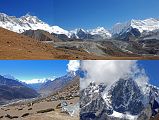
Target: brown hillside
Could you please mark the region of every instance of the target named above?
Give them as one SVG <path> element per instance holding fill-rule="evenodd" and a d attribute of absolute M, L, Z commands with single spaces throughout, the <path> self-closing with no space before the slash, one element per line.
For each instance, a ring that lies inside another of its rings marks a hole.
<path fill-rule="evenodd" d="M 53 35 L 52 35 L 48 32 L 41 30 L 28 30 L 23 33 L 22 34 L 37 40 L 42 41 L 49 41 L 56 42 L 60 42 L 63 41 L 59 39 Z"/>
<path fill-rule="evenodd" d="M 5 29 L 1 28 L 0 29 L 0 59 L 80 59 L 87 59 L 91 57 L 91 58 L 94 56 L 89 55 L 88 57 L 87 53 L 79 52 L 81 51 L 73 51 L 69 50 L 57 49 L 53 48 L 52 46 L 45 43 L 40 42 L 29 37 L 19 34 L 15 33 Z"/>
<path fill-rule="evenodd" d="M 92 53 L 90 54 L 85 51 L 82 49 L 77 49 L 59 48 L 54 48 L 53 45 L 41 42 L 32 38 L 28 37 L 27 36 L 12 32 L 8 30 L 4 29 L 0 27 L 0 59 L 79 59 L 77 60 L 81 59 L 84 60 L 89 59 L 93 60 L 98 59 L 135 59 L 158 59 L 159 57 L 155 56 L 150 56 L 140 57 L 142 56 L 137 57 L 133 56 L 134 57 L 124 56 L 126 57 L 102 56 L 98 56 Z"/>
<path fill-rule="evenodd" d="M 2 28 L 0 28 L 0 59 L 48 59 L 55 58 L 55 55 L 54 55 L 57 51 L 50 46 L 46 44 L 41 43 L 35 40 L 30 38 L 23 35 L 18 34 L 7 30 Z M 54 50 L 54 54 L 53 52 Z"/>

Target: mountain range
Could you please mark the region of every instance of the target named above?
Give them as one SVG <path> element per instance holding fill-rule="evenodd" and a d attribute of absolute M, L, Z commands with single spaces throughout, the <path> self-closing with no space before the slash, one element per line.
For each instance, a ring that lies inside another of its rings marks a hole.
<path fill-rule="evenodd" d="M 98 27 L 94 29 L 86 30 L 85 30 L 81 28 L 73 30 L 67 31 L 69 30 L 64 30 L 64 29 L 58 26 L 52 26 L 44 22 L 37 17 L 36 16 L 32 16 L 28 14 L 19 18 L 17 18 L 14 16 L 9 16 L 3 13 L 0 13 L 0 26 L 7 29 L 18 33 L 22 33 L 28 30 L 39 30 L 37 29 L 43 30 L 50 33 L 55 34 L 59 36 L 63 36 L 62 35 L 68 38 L 85 39 L 108 39 L 121 36 L 126 33 L 128 33 L 127 34 L 131 32 L 134 33 L 131 35 L 140 36 L 142 33 L 147 32 L 151 32 L 159 29 L 159 19 L 151 18 L 143 20 L 135 20 L 133 19 L 127 22 L 123 23 L 118 23 L 113 26 L 110 30 L 108 30 L 103 27 Z"/>
<path fill-rule="evenodd" d="M 79 109 L 79 93 L 80 86 L 79 81 L 80 77 L 74 77 L 77 76 L 73 73 L 67 73 L 69 74 L 60 77 L 55 80 L 54 85 L 53 83 L 46 85 L 45 86 L 49 88 L 53 87 L 52 89 L 48 89 L 50 90 L 50 94 L 47 94 L 45 90 L 45 97 L 43 94 L 39 94 L 37 89 L 36 91 L 31 88 L 30 85 L 20 81 L 20 80 L 15 79 L 12 75 L 7 75 L 1 76 L 0 74 L 0 119 L 6 119 L 4 120 L 14 119 L 16 120 L 21 119 L 21 120 L 25 119 L 29 120 L 30 118 L 31 120 L 38 119 L 44 119 L 42 120 L 48 119 L 46 120 L 58 119 L 79 120 L 79 110 L 77 112 L 77 109 Z M 37 83 L 45 84 L 48 80 L 46 79 L 42 79 L 44 80 L 37 80 L 33 82 L 39 84 Z M 68 104 L 64 106 L 67 107 L 64 109 L 63 103 L 64 103 Z M 30 83 L 32 82 L 28 82 L 26 83 Z"/>
<path fill-rule="evenodd" d="M 45 82 L 40 86 L 39 91 L 41 94 L 46 94 L 46 95 L 57 91 L 58 90 L 62 89 L 63 87 L 68 85 L 68 84 L 76 79 L 79 79 L 80 78 L 80 74 L 79 70 L 74 73 L 75 72 L 69 72 L 65 75 L 57 78 L 51 81 L 52 80 L 49 80 Z"/>
<path fill-rule="evenodd" d="M 159 19 L 151 18 L 143 20 L 131 20 L 127 22 L 123 23 L 118 23 L 111 28 L 113 29 L 108 30 L 103 27 L 98 27 L 94 29 L 86 30 L 81 28 L 73 30 L 65 30 L 58 26 L 52 26 L 44 22 L 37 17 L 36 16 L 32 16 L 28 14 L 19 18 L 13 16 L 9 16 L 3 13 L 0 13 L 0 27 L 0 31 L 1 39 L 0 37 L 2 54 L 0 57 L 4 59 L 16 59 L 14 58 L 20 59 L 24 58 L 35 59 L 35 58 L 42 59 L 99 59 L 108 59 L 108 57 L 121 57 L 125 58 L 130 57 L 134 59 L 140 59 L 143 57 L 149 59 L 154 59 L 158 58 L 159 54 Z"/>
<path fill-rule="evenodd" d="M 26 99 L 38 97 L 39 95 L 36 91 L 28 87 L 19 81 L 14 79 L 8 78 L 5 77 L 0 75 L 0 104 L 6 104 L 9 100 L 22 99 Z"/>
<path fill-rule="evenodd" d="M 109 87 L 103 83 L 99 84 L 94 83 L 96 82 L 91 82 L 89 86 L 86 88 L 80 91 L 80 102 L 81 110 L 80 114 L 81 120 L 131 120 L 150 120 L 150 118 L 154 117 L 159 111 L 159 88 L 156 87 L 149 84 L 147 84 L 145 89 L 142 89 L 143 85 L 142 87 L 138 85 L 135 81 L 130 78 L 126 78 L 128 79 L 121 79 Z"/>
<path fill-rule="evenodd" d="M 58 91 L 63 89 L 67 89 L 68 92 L 69 90 L 68 88 L 73 85 L 76 85 L 76 89 L 79 88 L 80 71 L 75 71 L 77 72 L 69 72 L 65 75 L 60 77 L 55 78 L 54 80 L 50 79 L 46 79 L 42 81 L 38 80 L 37 83 L 32 83 L 34 84 L 24 82 L 14 78 L 13 76 L 8 74 L 8 75 L 0 76 L 0 106 L 1 104 L 5 104 L 7 103 L 11 100 L 27 99 L 32 98 L 43 96 L 47 96 L 57 92 Z M 71 87 L 72 90 L 75 87 Z"/>

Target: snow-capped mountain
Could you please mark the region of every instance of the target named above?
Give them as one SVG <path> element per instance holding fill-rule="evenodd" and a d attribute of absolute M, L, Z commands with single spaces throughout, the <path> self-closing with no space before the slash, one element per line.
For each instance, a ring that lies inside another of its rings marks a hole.
<path fill-rule="evenodd" d="M 72 71 L 67 73 L 66 75 L 59 77 L 56 78 L 52 81 L 50 80 L 42 84 L 40 88 L 40 92 L 45 94 L 53 92 L 62 88 L 70 82 L 77 78 L 79 78 L 80 74 L 80 72 L 78 69 L 76 72 Z"/>
<path fill-rule="evenodd" d="M 91 82 L 89 86 L 81 91 L 80 94 L 81 94 L 80 101 L 81 110 L 80 114 L 81 120 L 103 120 L 107 119 L 122 120 L 148 120 L 159 112 L 159 88 L 156 87 L 149 84 L 145 87 L 147 87 L 146 91 L 142 92 L 144 91 L 138 85 L 135 81 L 130 78 L 128 79 L 121 79 L 115 83 L 110 87 L 106 86 L 107 85 L 101 84 L 97 85 L 95 82 Z"/>
<path fill-rule="evenodd" d="M 69 32 L 63 29 L 58 26 L 51 26 L 41 20 L 35 16 L 30 16 L 32 15 L 26 14 L 26 15 L 19 18 L 17 18 L 13 16 L 9 16 L 3 13 L 0 13 L 0 26 L 9 30 L 19 33 L 21 33 L 27 30 L 35 30 L 39 29 L 49 32 L 49 33 L 64 34 L 68 35 L 69 33 Z"/>
<path fill-rule="evenodd" d="M 98 28 L 87 30 L 81 29 L 81 28 L 70 31 L 70 38 L 85 39 L 98 39 L 96 40 L 101 39 L 106 39 L 111 38 L 111 33 L 103 27 L 96 27 Z"/>
<path fill-rule="evenodd" d="M 80 29 L 71 30 L 70 33 L 70 38 L 84 39 L 88 38 L 88 35 L 89 33 L 83 29 L 79 28 Z"/>
<path fill-rule="evenodd" d="M 69 31 L 65 30 L 58 26 L 51 26 L 48 24 L 39 19 L 38 17 L 27 14 L 26 15 L 19 18 L 17 18 L 14 16 L 9 16 L 3 13 L 0 13 L 0 27 L 2 27 L 7 29 L 18 33 L 22 33 L 26 31 L 27 30 L 38 30 L 38 29 L 46 31 L 50 33 L 53 33 L 59 35 L 65 35 L 69 38 L 84 39 L 90 39 L 94 36 L 99 36 L 103 39 L 108 38 L 112 37 L 111 36 L 110 32 L 102 27 L 99 27 L 95 29 L 89 30 L 77 29 Z"/>
<path fill-rule="evenodd" d="M 69 30 L 65 30 L 58 26 L 52 26 L 44 22 L 38 18 L 38 17 L 27 14 L 24 16 L 17 18 L 14 16 L 9 16 L 3 13 L 0 13 L 0 27 L 6 28 L 7 29 L 18 33 L 22 33 L 28 30 L 38 30 L 38 29 L 46 31 L 62 39 L 70 39 L 68 38 L 75 39 L 90 39 L 97 40 L 115 38 L 119 38 L 127 40 L 129 40 L 129 37 L 133 38 L 140 37 L 142 33 L 149 32 L 159 29 L 159 19 L 149 18 L 151 19 L 139 20 L 135 20 L 133 19 L 127 22 L 123 23 L 117 23 L 117 24 L 113 26 L 111 30 L 108 30 L 103 27 L 98 27 L 94 29 L 86 30 L 80 28 L 78 29 L 67 31 Z"/>
<path fill-rule="evenodd" d="M 56 78 L 42 78 L 40 79 L 35 79 L 27 80 L 23 80 L 20 82 L 25 82 L 27 84 L 33 84 L 40 83 L 44 83 L 48 81 L 52 81 Z"/>
<path fill-rule="evenodd" d="M 22 83 L 31 88 L 37 91 L 39 90 L 42 85 L 49 81 L 52 81 L 56 78 L 44 78 L 40 79 L 36 79 L 26 80 L 21 81 Z"/>
<path fill-rule="evenodd" d="M 110 38 L 111 37 L 111 33 L 106 29 L 103 27 L 97 27 L 97 28 L 89 30 L 87 31 L 92 35 L 99 35 L 104 38 Z"/>
<path fill-rule="evenodd" d="M 125 23 L 118 23 L 115 25 L 113 27 L 111 31 L 111 32 L 114 36 L 114 34 L 119 34 L 125 32 L 129 31 L 127 30 L 131 28 L 136 28 L 141 33 L 145 31 L 152 31 L 158 29 L 159 29 L 159 21 L 158 19 L 150 18 L 151 19 L 139 20 L 134 20 L 134 19 Z"/>

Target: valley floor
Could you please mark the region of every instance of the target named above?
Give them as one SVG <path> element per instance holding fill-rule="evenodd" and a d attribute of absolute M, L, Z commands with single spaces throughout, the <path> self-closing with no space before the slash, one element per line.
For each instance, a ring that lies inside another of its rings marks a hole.
<path fill-rule="evenodd" d="M 58 105 L 60 104 L 60 100 L 54 101 L 49 100 L 45 99 L 41 100 L 34 102 L 20 103 L 15 105 L 11 105 L 3 107 L 0 107 L 0 120 L 8 120 L 12 119 L 19 120 L 64 120 L 62 119 L 69 120 L 77 120 L 79 119 L 78 116 L 70 116 L 69 114 L 61 112 L 61 108 Z M 77 98 L 71 99 L 72 100 L 67 100 L 68 104 L 72 105 L 78 102 L 79 100 L 78 96 Z"/>

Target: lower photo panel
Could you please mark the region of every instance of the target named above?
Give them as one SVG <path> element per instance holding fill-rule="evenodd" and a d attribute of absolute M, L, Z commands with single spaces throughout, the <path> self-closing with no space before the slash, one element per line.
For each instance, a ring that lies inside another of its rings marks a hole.
<path fill-rule="evenodd" d="M 159 61 L 157 60 L 0 60 L 0 120 L 11 120 L 9 119 L 18 120 L 159 120 L 159 110 Z"/>
<path fill-rule="evenodd" d="M 11 120 L 9 119 L 18 120 L 79 120 L 79 94 L 80 84 L 79 82 L 80 78 L 80 74 L 79 70 L 80 66 L 80 61 L 54 60 L 0 60 L 0 120 Z"/>

